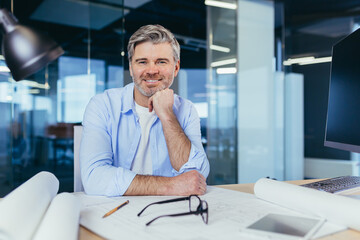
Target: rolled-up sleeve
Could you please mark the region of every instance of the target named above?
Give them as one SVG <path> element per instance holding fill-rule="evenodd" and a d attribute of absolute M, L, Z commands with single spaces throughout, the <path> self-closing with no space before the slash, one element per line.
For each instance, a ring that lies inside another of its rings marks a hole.
<path fill-rule="evenodd" d="M 206 179 L 209 174 L 210 170 L 210 165 L 202 144 L 201 139 L 200 123 L 200 119 L 195 108 L 192 103 L 188 102 L 186 103 L 189 104 L 189 108 L 185 108 L 189 111 L 185 111 L 185 121 L 181 121 L 180 123 L 182 126 L 184 132 L 190 141 L 191 143 L 191 148 L 188 161 L 177 171 L 173 168 L 173 174 L 178 175 L 191 170 L 196 170 L 202 174 Z"/>
<path fill-rule="evenodd" d="M 86 193 L 93 195 L 118 196 L 123 195 L 131 183 L 136 174 L 128 169 L 114 166 L 113 153 L 111 139 L 109 120 L 109 112 L 106 108 L 106 104 L 103 98 L 97 96 L 92 98 L 87 107 L 84 115 L 83 124 L 83 133 L 80 148 L 80 163 L 82 182 Z"/>

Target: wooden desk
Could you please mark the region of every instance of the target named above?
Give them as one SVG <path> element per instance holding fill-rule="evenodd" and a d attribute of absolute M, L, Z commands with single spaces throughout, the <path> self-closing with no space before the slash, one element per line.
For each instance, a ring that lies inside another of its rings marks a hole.
<path fill-rule="evenodd" d="M 360 232 L 353 230 L 347 230 L 342 232 L 341 232 L 321 238 L 319 239 L 324 240 L 359 240 L 360 238 Z M 253 183 L 251 184 L 236 184 L 222 185 L 218 185 L 215 187 L 219 187 L 232 190 L 243 192 L 247 193 L 254 194 L 254 185 Z M 79 239 L 82 240 L 103 240 L 103 238 L 102 238 L 83 227 L 81 226 L 80 225 L 79 234 Z M 306 180 L 288 181 L 293 184 L 299 185 L 316 181 L 318 181 L 318 179 L 316 180 Z M 360 192 L 357 193 L 360 194 Z"/>

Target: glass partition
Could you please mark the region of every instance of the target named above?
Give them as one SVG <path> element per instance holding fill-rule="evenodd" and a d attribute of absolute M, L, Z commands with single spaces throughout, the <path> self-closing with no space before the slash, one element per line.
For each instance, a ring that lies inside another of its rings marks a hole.
<path fill-rule="evenodd" d="M 123 1 L 100 1 L 96 3 L 91 1 L 73 1 L 65 0 L 59 1 L 45 0 L 37 4 L 29 4 L 29 11 L 24 10 L 26 3 L 14 1 L 14 14 L 21 23 L 37 29 L 49 35 L 63 47 L 65 54 L 42 70 L 22 81 L 18 82 L 13 81 L 10 73 L 1 69 L 0 78 L 0 198 L 41 170 L 49 171 L 54 173 L 60 182 L 60 191 L 73 191 L 73 126 L 81 123 L 86 105 L 92 96 L 103 91 L 107 88 L 123 86 L 124 39 L 123 37 L 124 11 Z M 3 7 L 10 9 L 10 1 L 5 1 Z M 0 65 L 5 66 L 3 58 Z"/>
<path fill-rule="evenodd" d="M 210 163 L 211 169 L 208 181 L 209 184 L 216 184 L 237 183 L 237 86 L 237 14 L 236 9 L 232 9 L 212 6 L 207 6 L 208 49 L 207 56 L 208 80 L 206 85 L 207 93 L 208 115 L 207 122 L 207 147 L 206 149 Z M 236 7 L 237 1 L 229 1 Z"/>

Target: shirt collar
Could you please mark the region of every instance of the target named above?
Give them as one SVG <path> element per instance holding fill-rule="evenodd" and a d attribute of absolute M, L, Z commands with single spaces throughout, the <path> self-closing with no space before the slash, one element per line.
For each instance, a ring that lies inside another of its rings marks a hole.
<path fill-rule="evenodd" d="M 181 104 L 181 100 L 179 96 L 175 94 L 174 95 L 174 101 L 173 108 L 175 113 L 177 113 L 179 110 Z"/>
<path fill-rule="evenodd" d="M 130 83 L 124 87 L 125 93 L 123 99 L 123 107 L 122 112 L 125 113 L 129 112 L 131 109 L 134 113 L 135 112 L 134 93 L 134 83 Z"/>

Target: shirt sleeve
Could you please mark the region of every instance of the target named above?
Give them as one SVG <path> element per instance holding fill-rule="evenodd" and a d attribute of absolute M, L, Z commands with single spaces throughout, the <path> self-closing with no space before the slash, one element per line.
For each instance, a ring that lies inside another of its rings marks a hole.
<path fill-rule="evenodd" d="M 189 108 L 188 114 L 186 115 L 185 120 L 183 124 L 181 124 L 184 132 L 190 141 L 191 143 L 191 148 L 188 161 L 177 171 L 173 168 L 173 174 L 178 175 L 191 170 L 196 170 L 202 174 L 206 179 L 209 174 L 210 169 L 210 165 L 202 144 L 201 139 L 200 123 L 200 119 L 195 108 L 191 102 Z"/>
<path fill-rule="evenodd" d="M 84 115 L 83 126 L 83 133 L 80 148 L 80 165 L 82 182 L 86 193 L 93 195 L 120 196 L 124 194 L 131 183 L 136 174 L 130 170 L 120 167 L 115 167 L 113 164 L 113 154 L 111 140 L 111 135 L 109 131 L 110 127 L 109 114 L 104 100 L 98 96 L 92 98 L 87 107 Z"/>

